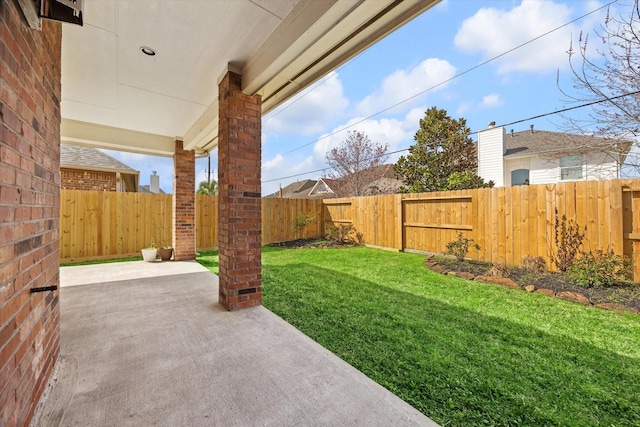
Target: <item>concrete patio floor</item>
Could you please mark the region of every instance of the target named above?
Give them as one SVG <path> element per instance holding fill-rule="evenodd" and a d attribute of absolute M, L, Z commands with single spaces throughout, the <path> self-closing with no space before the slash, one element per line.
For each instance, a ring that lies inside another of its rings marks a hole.
<path fill-rule="evenodd" d="M 196 262 L 145 263 L 141 261 L 61 268 L 61 355 L 57 369 L 32 425 L 39 426 L 240 426 L 436 426 L 432 421 L 263 307 L 227 313 L 217 302 L 218 278 Z"/>

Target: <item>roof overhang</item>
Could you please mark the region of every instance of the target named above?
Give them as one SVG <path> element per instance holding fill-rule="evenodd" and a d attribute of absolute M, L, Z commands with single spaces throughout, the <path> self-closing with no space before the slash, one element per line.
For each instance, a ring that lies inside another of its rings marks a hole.
<path fill-rule="evenodd" d="M 63 35 L 63 117 L 61 137 L 66 142 L 141 153 L 168 156 L 173 154 L 176 139 L 181 139 L 185 149 L 205 153 L 217 147 L 218 119 L 217 78 L 232 70 L 242 75 L 243 92 L 261 96 L 264 115 L 388 34 L 436 4 L 440 0 L 282 0 L 278 1 L 240 0 L 213 2 L 181 2 L 177 0 L 154 0 L 147 2 L 121 2 L 106 0 L 102 2 L 86 2 L 85 27 L 64 26 Z M 153 63 L 136 52 L 144 40 L 152 40 L 160 58 Z M 108 18 L 95 15 L 103 10 Z M 104 51 L 96 51 L 95 47 L 104 47 Z M 238 41 L 239 34 L 247 38 Z M 200 47 L 202 52 L 191 52 Z"/>
<path fill-rule="evenodd" d="M 173 156 L 175 149 L 175 144 L 176 138 L 143 132 L 86 122 L 79 121 L 68 119 L 62 119 L 61 124 L 61 142 L 68 144 L 103 148 L 112 150 L 138 153 L 161 156 Z"/>

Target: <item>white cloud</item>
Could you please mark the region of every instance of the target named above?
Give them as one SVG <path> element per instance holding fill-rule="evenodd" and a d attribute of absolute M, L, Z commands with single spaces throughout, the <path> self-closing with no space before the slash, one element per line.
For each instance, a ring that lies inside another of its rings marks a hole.
<path fill-rule="evenodd" d="M 455 37 L 454 44 L 464 52 L 480 52 L 486 60 L 492 58 L 569 22 L 572 18 L 569 6 L 551 1 L 523 0 L 521 4 L 510 10 L 491 8 L 480 9 L 476 14 L 464 21 Z M 567 53 L 572 35 L 576 35 L 581 31 L 574 23 L 547 35 L 498 59 L 498 71 L 503 74 L 512 71 L 547 72 L 566 67 L 568 63 Z M 593 7 L 594 2 L 589 2 L 589 6 Z"/>
<path fill-rule="evenodd" d="M 324 130 L 327 124 L 340 116 L 348 106 L 349 100 L 344 96 L 342 83 L 337 72 L 332 72 L 321 83 L 310 87 L 265 117 L 263 128 L 265 134 L 293 134 L 310 135 Z"/>
<path fill-rule="evenodd" d="M 505 102 L 499 94 L 495 93 L 491 93 L 484 96 L 481 101 L 473 100 L 467 100 L 460 103 L 457 108 L 456 112 L 459 116 L 463 116 L 469 113 L 497 108 L 505 104 Z"/>
<path fill-rule="evenodd" d="M 495 108 L 504 105 L 504 101 L 500 96 L 500 95 L 495 93 L 491 93 L 491 94 L 484 96 L 480 105 L 481 108 Z"/>
<path fill-rule="evenodd" d="M 392 152 L 402 148 L 406 148 L 413 143 L 413 137 L 419 126 L 419 121 L 424 115 L 425 107 L 411 109 L 402 119 L 388 118 L 384 118 L 376 120 L 372 119 L 362 120 L 362 118 L 354 118 L 345 124 L 334 129 L 334 132 L 344 128 L 349 128 L 335 134 L 319 139 L 314 146 L 314 158 L 317 163 L 324 163 L 326 159 L 326 153 L 333 148 L 338 146 L 345 140 L 348 135 L 348 131 L 352 131 L 356 130 L 363 133 L 368 136 L 370 140 L 376 143 L 388 144 L 388 152 Z M 387 162 L 394 163 L 401 154 L 392 154 Z"/>
<path fill-rule="evenodd" d="M 281 154 L 277 154 L 274 158 L 263 162 L 262 166 L 263 170 L 278 169 L 282 166 L 284 162 L 284 158 Z"/>
<path fill-rule="evenodd" d="M 367 116 L 409 99 L 416 96 L 402 107 L 403 111 L 421 101 L 422 97 L 415 95 L 430 88 L 441 89 L 447 86 L 445 82 L 455 75 L 456 68 L 444 59 L 430 58 L 423 61 L 417 66 L 409 70 L 398 70 L 384 79 L 381 87 L 358 103 L 357 112 L 363 116 Z"/>

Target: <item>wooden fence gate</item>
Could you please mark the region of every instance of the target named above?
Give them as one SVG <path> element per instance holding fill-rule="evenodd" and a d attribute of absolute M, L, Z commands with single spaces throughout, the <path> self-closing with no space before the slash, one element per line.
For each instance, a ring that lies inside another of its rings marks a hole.
<path fill-rule="evenodd" d="M 640 185 L 636 185 L 622 186 L 623 222 L 623 246 L 624 256 L 628 257 L 632 260 L 633 270 L 633 278 L 635 282 L 640 282 Z"/>

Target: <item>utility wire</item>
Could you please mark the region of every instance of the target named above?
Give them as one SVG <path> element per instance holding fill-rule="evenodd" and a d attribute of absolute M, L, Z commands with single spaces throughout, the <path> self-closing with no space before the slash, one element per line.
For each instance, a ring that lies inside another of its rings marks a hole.
<path fill-rule="evenodd" d="M 607 97 L 599 100 L 579 105 L 541 114 L 527 118 L 499 125 L 496 127 L 505 127 L 553 115 L 558 114 L 577 109 L 586 107 L 605 102 L 616 100 L 627 96 L 631 96 L 640 94 L 640 90 L 611 97 Z M 266 180 L 262 183 L 274 182 L 275 181 L 302 176 L 323 171 L 332 170 L 333 168 L 329 166 L 327 167 L 311 171 L 304 172 L 292 175 Z M 396 154 L 401 152 L 408 151 L 410 147 L 401 149 L 391 152 L 385 154 L 388 155 Z M 480 132 L 478 131 L 471 131 L 464 136 L 467 137 Z"/>
<path fill-rule="evenodd" d="M 554 32 L 584 18 L 605 8 L 619 0 L 614 0 L 601 7 L 591 11 L 568 22 L 510 49 L 480 63 L 439 83 L 417 93 L 407 98 L 353 123 L 338 129 L 328 134 L 322 136 L 317 139 L 294 148 L 281 154 L 285 155 L 306 147 L 334 135 L 342 132 L 394 108 L 418 97 L 426 93 L 465 75 L 500 58 L 517 50 Z M 296 100 L 295 102 L 299 101 L 302 97 Z"/>

